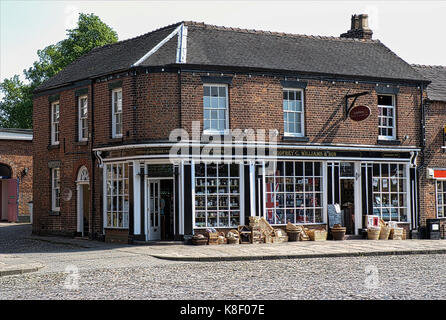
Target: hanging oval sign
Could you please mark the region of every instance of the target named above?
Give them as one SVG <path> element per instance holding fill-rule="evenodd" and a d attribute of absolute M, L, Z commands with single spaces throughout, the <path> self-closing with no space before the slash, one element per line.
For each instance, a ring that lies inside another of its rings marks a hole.
<path fill-rule="evenodd" d="M 365 120 L 370 116 L 371 112 L 370 108 L 368 106 L 362 105 L 357 105 L 359 106 L 355 106 L 350 110 L 349 115 L 350 119 L 351 119 L 354 121 L 361 121 Z"/>

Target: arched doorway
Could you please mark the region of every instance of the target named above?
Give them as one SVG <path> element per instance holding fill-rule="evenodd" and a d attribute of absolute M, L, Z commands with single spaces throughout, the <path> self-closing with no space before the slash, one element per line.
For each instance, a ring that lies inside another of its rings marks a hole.
<path fill-rule="evenodd" d="M 77 186 L 77 231 L 78 235 L 84 237 L 88 236 L 89 232 L 90 208 L 90 198 L 89 175 L 88 170 L 84 165 L 79 169 L 76 182 Z"/>
<path fill-rule="evenodd" d="M 0 164 L 0 179 L 10 179 L 12 175 L 12 171 L 10 167 L 8 165 L 1 163 Z"/>
<path fill-rule="evenodd" d="M 11 167 L 5 164 L 0 163 L 0 220 L 2 221 L 15 222 L 17 219 L 18 205 L 17 201 L 18 187 L 16 179 L 11 179 L 12 175 L 12 171 Z"/>

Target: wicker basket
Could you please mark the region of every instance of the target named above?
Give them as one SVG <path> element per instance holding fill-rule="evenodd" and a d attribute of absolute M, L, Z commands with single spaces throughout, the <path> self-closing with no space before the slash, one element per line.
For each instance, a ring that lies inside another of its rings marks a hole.
<path fill-rule="evenodd" d="M 381 228 L 379 227 L 377 228 L 368 228 L 367 231 L 368 239 L 371 240 L 378 240 L 379 238 Z"/>
<path fill-rule="evenodd" d="M 199 237 L 195 236 L 193 237 L 192 238 L 192 244 L 195 245 L 206 245 L 208 241 L 209 240 L 205 237 Z"/>
<path fill-rule="evenodd" d="M 299 241 L 299 237 L 300 233 L 299 231 L 293 231 L 287 230 L 288 240 L 290 242 L 292 242 Z"/>
<path fill-rule="evenodd" d="M 227 243 L 230 244 L 238 244 L 240 243 L 239 234 L 238 230 L 232 229 L 228 232 L 227 237 Z"/>
<path fill-rule="evenodd" d="M 388 240 L 390 234 L 391 228 L 387 226 L 382 226 L 380 232 L 379 236 L 379 240 Z"/>
<path fill-rule="evenodd" d="M 404 230 L 403 228 L 392 228 L 389 237 L 389 239 L 396 240 L 403 240 L 403 236 Z"/>
<path fill-rule="evenodd" d="M 344 240 L 346 231 L 346 227 L 342 227 L 338 225 L 336 225 L 331 229 L 331 233 L 333 237 L 333 240 Z"/>
<path fill-rule="evenodd" d="M 311 241 L 325 241 L 327 238 L 327 233 L 325 230 L 321 230 L 309 229 L 307 232 L 308 235 Z"/>

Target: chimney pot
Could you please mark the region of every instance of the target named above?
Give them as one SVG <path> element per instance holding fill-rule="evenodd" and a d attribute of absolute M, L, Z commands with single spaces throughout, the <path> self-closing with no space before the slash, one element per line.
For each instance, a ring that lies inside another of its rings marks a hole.
<path fill-rule="evenodd" d="M 360 15 L 353 14 L 351 20 L 351 29 L 345 33 L 341 34 L 340 37 L 348 38 L 367 39 L 371 39 L 373 33 L 371 29 L 369 28 L 368 23 L 368 15 L 366 14 L 358 14 Z"/>

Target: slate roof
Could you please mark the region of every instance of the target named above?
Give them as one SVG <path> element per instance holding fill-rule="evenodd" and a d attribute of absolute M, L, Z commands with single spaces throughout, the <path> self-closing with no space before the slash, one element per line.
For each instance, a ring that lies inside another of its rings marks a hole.
<path fill-rule="evenodd" d="M 185 64 L 214 67 L 229 67 L 287 71 L 302 73 L 396 80 L 419 81 L 427 81 L 422 76 L 378 40 L 372 40 L 300 35 L 222 27 L 193 22 L 180 22 L 137 37 L 94 49 L 71 64 L 38 87 L 36 92 L 68 84 L 75 81 L 92 78 L 128 69 L 182 24 L 187 27 Z M 178 40 L 179 35 L 175 35 L 146 59 L 138 65 L 143 66 L 166 66 L 176 64 Z"/>
<path fill-rule="evenodd" d="M 426 78 L 431 81 L 427 88 L 427 94 L 429 99 L 433 101 L 446 101 L 446 66 L 440 66 L 418 65 L 412 65 L 415 70 L 416 70 Z"/>

